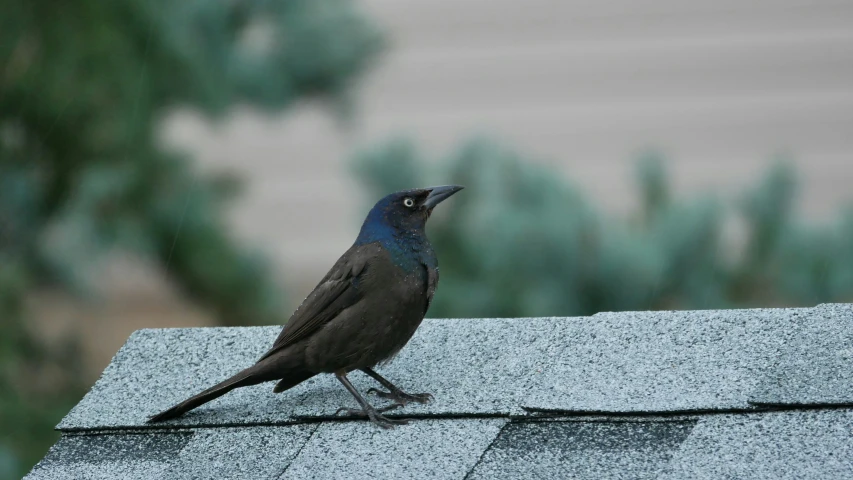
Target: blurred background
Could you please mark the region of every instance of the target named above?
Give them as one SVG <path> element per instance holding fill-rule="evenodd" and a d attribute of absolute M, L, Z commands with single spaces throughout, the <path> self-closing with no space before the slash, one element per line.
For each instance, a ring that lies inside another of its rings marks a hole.
<path fill-rule="evenodd" d="M 398 189 L 459 182 L 468 188 L 436 212 L 428 230 L 441 260 L 442 280 L 430 317 L 589 315 L 600 311 L 801 306 L 853 300 L 853 3 L 833 0 L 680 1 L 494 0 L 134 0 L 0 1 L 0 478 L 20 478 L 57 438 L 52 426 L 80 399 L 133 330 L 158 327 L 281 324 L 355 237 L 361 221 L 375 199 Z"/>

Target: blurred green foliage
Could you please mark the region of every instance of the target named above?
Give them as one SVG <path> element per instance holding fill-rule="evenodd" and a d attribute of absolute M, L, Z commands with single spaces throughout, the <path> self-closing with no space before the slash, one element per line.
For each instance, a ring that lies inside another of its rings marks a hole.
<path fill-rule="evenodd" d="M 209 118 L 219 118 L 234 104 L 246 104 L 268 111 L 279 111 L 306 97 L 326 99 L 339 112 L 348 112 L 350 83 L 362 73 L 383 46 L 380 32 L 348 0 L 110 0 L 76 0 L 61 2 L 34 0 L 0 3 L 0 476 L 23 474 L 55 439 L 50 429 L 82 393 L 72 355 L 46 352 L 28 328 L 25 300 L 32 290 L 48 285 L 83 295 L 92 294 L 92 275 L 103 254 L 114 249 L 130 250 L 159 264 L 190 297 L 217 313 L 225 324 L 281 323 L 286 313 L 278 302 L 283 296 L 262 259 L 238 246 L 225 230 L 222 211 L 233 190 L 230 178 L 201 178 L 185 156 L 164 150 L 157 142 L 158 121 L 172 107 L 192 108 Z M 62 380 L 50 386 L 34 380 L 48 377 Z"/>
<path fill-rule="evenodd" d="M 539 166 L 501 144 L 483 139 L 473 140 L 442 162 L 424 162 L 411 140 L 395 139 L 357 155 L 352 166 L 375 198 L 391 191 L 430 184 L 462 184 L 467 189 L 435 213 L 429 228 L 430 237 L 440 255 L 441 284 L 429 313 L 434 317 L 508 317 L 593 314 L 602 311 L 789 306 L 811 306 L 821 302 L 853 301 L 853 210 L 844 211 L 838 222 L 820 226 L 808 224 L 794 217 L 795 174 L 789 163 L 780 160 L 757 186 L 751 188 L 732 206 L 713 196 L 679 199 L 672 197 L 663 158 L 650 153 L 638 161 L 637 180 L 640 209 L 628 218 L 606 216 L 587 201 L 580 190 L 548 168 Z M 728 235 L 734 229 L 743 235 Z"/>

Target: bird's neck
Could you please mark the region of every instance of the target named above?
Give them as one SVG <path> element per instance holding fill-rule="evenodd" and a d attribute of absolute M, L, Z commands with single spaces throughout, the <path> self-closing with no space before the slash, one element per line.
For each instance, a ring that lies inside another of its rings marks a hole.
<path fill-rule="evenodd" d="M 410 230 L 398 229 L 388 225 L 376 224 L 371 225 L 366 222 L 356 240 L 356 245 L 361 245 L 379 242 L 390 254 L 394 263 L 402 267 L 421 268 L 422 264 L 430 265 L 434 263 L 434 253 L 423 229 Z"/>

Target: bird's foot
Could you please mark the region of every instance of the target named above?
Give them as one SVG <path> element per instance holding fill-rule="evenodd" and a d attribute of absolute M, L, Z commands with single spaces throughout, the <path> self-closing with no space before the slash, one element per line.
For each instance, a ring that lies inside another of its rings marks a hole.
<path fill-rule="evenodd" d="M 384 416 L 381 412 L 384 412 L 398 408 L 401 405 L 396 404 L 378 409 L 372 407 L 365 409 L 359 409 L 344 407 L 338 409 L 335 414 L 336 417 L 342 412 L 349 416 L 362 417 L 366 416 L 368 420 L 382 428 L 387 429 L 393 428 L 397 425 L 404 425 L 408 424 L 408 421 L 401 419 L 391 419 Z"/>
<path fill-rule="evenodd" d="M 393 390 L 389 392 L 379 390 L 375 388 L 371 388 L 366 392 L 369 394 L 373 393 L 379 397 L 392 400 L 396 403 L 392 406 L 404 406 L 410 403 L 415 403 L 426 404 L 434 400 L 434 396 L 428 393 L 409 394 L 400 390 Z"/>

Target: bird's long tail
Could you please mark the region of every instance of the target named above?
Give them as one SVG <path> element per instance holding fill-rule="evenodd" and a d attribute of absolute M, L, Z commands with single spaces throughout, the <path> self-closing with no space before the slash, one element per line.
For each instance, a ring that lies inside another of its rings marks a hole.
<path fill-rule="evenodd" d="M 199 406 L 215 399 L 238 387 L 254 385 L 267 381 L 276 379 L 274 375 L 271 378 L 269 365 L 264 363 L 259 363 L 240 372 L 226 380 L 214 386 L 209 388 L 190 398 L 150 418 L 147 423 L 154 423 L 163 421 L 177 417 Z"/>

